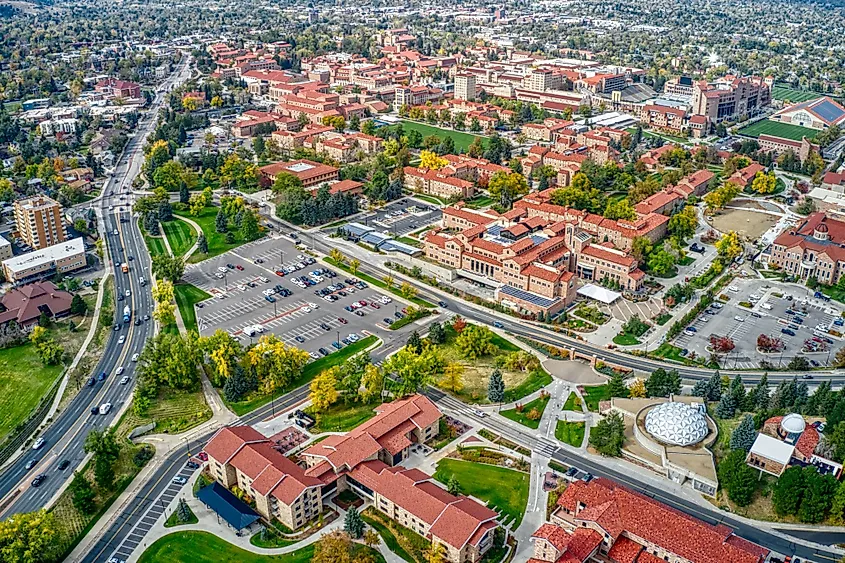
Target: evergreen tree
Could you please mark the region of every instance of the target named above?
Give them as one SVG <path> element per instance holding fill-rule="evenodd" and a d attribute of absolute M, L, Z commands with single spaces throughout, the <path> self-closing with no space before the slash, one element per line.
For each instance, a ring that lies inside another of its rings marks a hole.
<path fill-rule="evenodd" d="M 344 523 L 344 529 L 352 538 L 357 539 L 361 538 L 363 536 L 364 528 L 364 523 L 356 508 L 352 505 L 347 511 Z"/>
<path fill-rule="evenodd" d="M 505 387 L 501 372 L 497 367 L 493 371 L 490 376 L 488 384 L 488 401 L 495 403 L 501 403 L 504 399 L 504 391 Z"/>
<path fill-rule="evenodd" d="M 180 186 L 179 195 L 179 199 L 180 203 L 187 204 L 189 203 L 190 196 L 188 188 L 184 183 Z"/>
<path fill-rule="evenodd" d="M 173 216 L 172 213 L 172 206 L 169 201 L 165 201 L 160 204 L 158 208 L 158 217 L 159 221 L 166 222 L 172 220 Z"/>
<path fill-rule="evenodd" d="M 694 386 L 692 390 L 692 395 L 699 397 L 706 398 L 708 393 L 708 380 L 698 380 Z"/>
<path fill-rule="evenodd" d="M 731 432 L 730 445 L 730 449 L 740 449 L 749 452 L 756 438 L 757 434 L 754 424 L 753 416 L 749 415 L 745 415 L 740 424 Z"/>
<path fill-rule="evenodd" d="M 197 251 L 204 254 L 208 253 L 208 247 L 207 240 L 204 234 L 200 233 L 197 240 Z"/>
<path fill-rule="evenodd" d="M 81 472 L 75 472 L 74 477 L 69 487 L 72 495 L 72 502 L 75 508 L 81 513 L 87 515 L 93 514 L 97 509 L 97 505 L 95 500 L 96 494 L 89 480 Z"/>
<path fill-rule="evenodd" d="M 447 489 L 450 494 L 454 495 L 458 495 L 461 491 L 460 484 L 457 478 L 453 475 L 447 480 Z"/>
<path fill-rule="evenodd" d="M 793 466 L 786 469 L 772 487 L 772 504 L 776 514 L 780 516 L 792 515 L 796 514 L 800 505 L 804 487 L 804 478 L 803 469 L 799 466 Z M 815 472 L 815 467 L 811 469 Z"/>
<path fill-rule="evenodd" d="M 716 408 L 715 414 L 718 418 L 725 419 L 731 418 L 735 415 L 736 409 L 736 404 L 731 393 L 726 393 L 721 398 Z"/>
<path fill-rule="evenodd" d="M 732 450 L 719 465 L 719 479 L 722 487 L 733 502 L 740 506 L 746 506 L 752 502 L 757 483 L 756 473 L 745 462 L 746 453 L 742 450 Z"/>
<path fill-rule="evenodd" d="M 422 342 L 418 333 L 415 329 L 410 335 L 406 342 L 408 349 L 412 351 L 416 354 L 420 353 L 422 349 Z"/>
<path fill-rule="evenodd" d="M 768 410 L 770 403 L 770 391 L 768 385 L 768 376 L 766 371 L 764 373 L 757 385 L 755 389 L 755 393 L 756 409 L 760 411 Z"/>
<path fill-rule="evenodd" d="M 803 469 L 805 484 L 801 502 L 798 512 L 799 521 L 806 523 L 818 523 L 824 520 L 831 507 L 833 498 L 838 482 L 832 475 L 821 475 L 815 467 L 811 465 Z"/>
<path fill-rule="evenodd" d="M 744 410 L 746 402 L 746 392 L 740 374 L 737 374 L 735 378 L 732 380 L 729 392 L 732 396 L 735 405 L 740 411 Z"/>
<path fill-rule="evenodd" d="M 228 222 L 227 217 L 222 208 L 218 212 L 216 216 L 215 223 L 215 228 L 218 233 L 223 233 L 227 232 L 227 226 Z"/>
<path fill-rule="evenodd" d="M 251 211 L 246 211 L 243 216 L 240 227 L 243 238 L 247 241 L 252 241 L 257 239 L 261 236 L 257 218 L 255 214 Z"/>
<path fill-rule="evenodd" d="M 235 240 L 235 236 L 233 235 L 235 234 L 230 231 L 226 231 L 224 239 L 227 244 L 234 244 Z"/>
<path fill-rule="evenodd" d="M 257 383 L 254 376 L 248 375 L 240 365 L 236 365 L 231 374 L 224 383 L 223 388 L 224 398 L 230 402 L 235 402 L 240 400 L 248 393 L 257 388 Z"/>
<path fill-rule="evenodd" d="M 719 401 L 721 398 L 722 393 L 721 390 L 721 375 L 717 369 L 708 381 L 707 388 L 707 400 L 712 402 Z"/>
<path fill-rule="evenodd" d="M 608 384 L 608 389 L 611 397 L 627 397 L 629 394 L 628 390 L 625 384 L 624 376 L 619 372 L 614 372 Z"/>
<path fill-rule="evenodd" d="M 188 523 L 191 519 L 192 513 L 183 497 L 178 503 L 177 514 L 177 518 L 180 523 Z"/>
<path fill-rule="evenodd" d="M 433 344 L 440 344 L 444 342 L 445 338 L 445 332 L 442 325 L 439 321 L 435 321 L 430 324 L 429 329 L 428 340 Z"/>

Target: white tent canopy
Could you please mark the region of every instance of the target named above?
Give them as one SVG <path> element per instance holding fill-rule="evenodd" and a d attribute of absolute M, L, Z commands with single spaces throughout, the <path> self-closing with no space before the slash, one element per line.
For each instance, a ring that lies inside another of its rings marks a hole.
<path fill-rule="evenodd" d="M 610 304 L 612 303 L 621 297 L 621 293 L 615 292 L 594 284 L 587 284 L 577 290 L 577 294 L 599 301 L 606 304 Z"/>

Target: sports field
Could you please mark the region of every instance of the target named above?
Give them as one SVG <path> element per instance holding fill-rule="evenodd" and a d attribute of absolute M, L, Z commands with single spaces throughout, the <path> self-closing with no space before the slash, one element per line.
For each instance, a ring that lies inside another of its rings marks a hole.
<path fill-rule="evenodd" d="M 417 130 L 425 137 L 434 135 L 442 139 L 447 136 L 452 137 L 456 148 L 461 149 L 465 152 L 476 137 L 481 137 L 484 142 L 484 136 L 450 130 L 448 130 L 424 124 L 418 122 L 402 120 L 403 129 Z"/>
<path fill-rule="evenodd" d="M 797 103 L 821 97 L 823 94 L 805 90 L 796 89 L 783 85 L 775 85 L 772 89 L 772 99 L 781 100 Z"/>
<path fill-rule="evenodd" d="M 736 133 L 746 136 L 756 138 L 763 134 L 799 141 L 804 137 L 811 139 L 819 132 L 815 130 L 786 123 L 781 123 L 768 120 L 762 120 L 741 129 Z"/>

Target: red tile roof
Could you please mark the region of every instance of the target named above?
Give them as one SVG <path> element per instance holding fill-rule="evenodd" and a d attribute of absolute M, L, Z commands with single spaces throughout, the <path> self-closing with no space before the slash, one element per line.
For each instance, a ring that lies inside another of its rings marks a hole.
<path fill-rule="evenodd" d="M 597 478 L 588 483 L 577 481 L 568 486 L 558 500 L 558 505 L 575 514 L 579 506 L 585 506 L 576 514 L 575 520 L 591 520 L 616 538 L 624 532 L 643 539 L 694 563 L 760 563 L 768 552 L 762 548 L 748 549 L 745 544 L 729 541 L 734 532 L 725 526 L 713 526 L 624 487 L 615 482 L 602 478 Z"/>
<path fill-rule="evenodd" d="M 5 308 L 2 323 L 14 319 L 21 325 L 30 323 L 40 317 L 42 307 L 48 308 L 52 316 L 59 316 L 69 312 L 73 297 L 70 293 L 58 289 L 56 285 L 49 281 L 31 283 L 20 287 L 11 289 L 0 298 L 0 302 Z"/>
<path fill-rule="evenodd" d="M 618 563 L 633 563 L 637 562 L 637 557 L 642 551 L 644 547 L 625 536 L 620 536 L 613 544 L 608 554 L 611 559 Z"/>

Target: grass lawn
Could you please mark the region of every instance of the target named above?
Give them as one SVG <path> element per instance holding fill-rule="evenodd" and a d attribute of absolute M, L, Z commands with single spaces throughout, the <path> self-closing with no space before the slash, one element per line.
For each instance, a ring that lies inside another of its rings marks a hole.
<path fill-rule="evenodd" d="M 618 345 L 636 345 L 642 343 L 635 336 L 626 332 L 622 332 L 613 337 L 613 342 Z"/>
<path fill-rule="evenodd" d="M 447 458 L 443 458 L 438 464 L 434 477 L 442 483 L 446 484 L 453 475 L 458 480 L 462 493 L 473 496 L 487 502 L 488 506 L 498 511 L 503 518 L 515 520 L 512 529 L 517 529 L 523 517 L 527 503 L 529 488 L 529 474 L 501 467 Z"/>
<path fill-rule="evenodd" d="M 584 400 L 588 409 L 593 412 L 598 412 L 598 408 L 599 402 L 610 399 L 610 392 L 608 384 L 597 386 L 585 387 L 583 394 Z"/>
<path fill-rule="evenodd" d="M 422 247 L 422 243 L 419 239 L 411 238 L 406 236 L 402 236 L 395 239 L 401 242 L 417 248 Z"/>
<path fill-rule="evenodd" d="M 688 266 L 695 262 L 695 258 L 692 257 L 688 255 L 678 261 L 678 265 L 683 266 Z"/>
<path fill-rule="evenodd" d="M 301 377 L 285 388 L 279 390 L 273 395 L 264 395 L 253 397 L 243 401 L 235 402 L 226 402 L 227 406 L 237 415 L 241 416 L 258 408 L 269 402 L 275 397 L 279 397 L 288 393 L 292 390 L 307 384 L 322 371 L 343 363 L 350 357 L 373 345 L 378 339 L 375 335 L 370 335 L 323 358 L 311 362 L 305 366 Z"/>
<path fill-rule="evenodd" d="M 368 284 L 387 290 L 400 297 L 403 297 L 401 291 L 395 285 L 388 288 L 386 284 L 382 281 L 359 271 L 354 274 L 354 276 Z M 323 259 L 326 262 L 351 274 L 351 271 L 346 263 L 341 263 L 327 257 Z M 427 301 L 418 297 L 412 297 L 409 301 L 419 306 L 429 308 L 434 308 L 435 306 Z"/>
<path fill-rule="evenodd" d="M 571 392 L 568 397 L 561 410 L 568 411 L 572 411 L 581 412 L 581 405 L 576 406 L 576 402 L 578 398 L 576 394 Z"/>
<path fill-rule="evenodd" d="M 271 549 L 285 547 L 294 543 L 296 543 L 296 540 L 287 539 L 275 533 L 272 528 L 268 528 L 266 532 L 259 532 L 251 536 L 250 541 L 251 544 L 257 547 Z"/>
<path fill-rule="evenodd" d="M 215 220 L 219 208 L 214 206 L 204 208 L 200 214 L 196 216 L 192 216 L 187 213 L 174 211 L 174 215 L 190 218 L 198 224 L 202 230 L 206 238 L 208 246 L 208 253 L 195 252 L 187 261 L 194 263 L 213 257 L 228 251 L 241 245 L 245 242 L 240 233 L 236 230 L 232 230 L 235 242 L 230 244 L 225 242 L 225 233 L 218 233 L 215 228 Z"/>
<path fill-rule="evenodd" d="M 672 317 L 672 315 L 668 313 L 662 313 L 653 319 L 655 323 L 661 326 L 665 325 Z"/>
<path fill-rule="evenodd" d="M 772 89 L 772 99 L 788 101 L 794 103 L 798 103 L 822 97 L 824 94 L 803 90 L 793 88 L 786 85 L 775 85 Z"/>
<path fill-rule="evenodd" d="M 210 298 L 211 296 L 204 291 L 191 284 L 179 283 L 174 286 L 174 293 L 176 302 L 186 330 L 198 331 L 196 316 L 194 305 L 199 302 Z"/>
<path fill-rule="evenodd" d="M 446 202 L 436 197 L 423 194 L 417 194 L 415 193 L 411 195 L 413 198 L 421 200 L 438 206 L 446 205 Z"/>
<path fill-rule="evenodd" d="M 555 437 L 559 440 L 575 447 L 581 447 L 585 433 L 585 422 L 570 422 L 558 420 L 555 431 Z"/>
<path fill-rule="evenodd" d="M 122 430 L 126 433 L 138 426 L 153 422 L 157 423 L 153 432 L 160 433 L 176 434 L 194 427 L 209 419 L 212 413 L 205 400 L 202 390 L 190 391 L 175 390 L 163 387 L 143 417 L 136 416 L 133 409 L 128 410 L 120 425 Z"/>
<path fill-rule="evenodd" d="M 535 420 L 528 418 L 528 414 L 535 408 L 542 415 L 551 397 L 547 396 L 545 397 L 540 397 L 526 404 L 520 413 L 515 408 L 501 411 L 500 414 L 505 417 L 533 429 L 539 428 L 539 417 Z"/>
<path fill-rule="evenodd" d="M 682 350 L 680 348 L 669 343 L 662 343 L 653 353 L 654 356 L 682 363 L 686 363 L 688 360 L 679 354 Z"/>
<path fill-rule="evenodd" d="M 29 416 L 63 371 L 63 365 L 44 366 L 31 343 L 0 350 L 0 410 L 0 441 L 4 440 L 15 428 Z"/>
<path fill-rule="evenodd" d="M 800 141 L 802 137 L 806 137 L 811 140 L 818 132 L 816 130 L 786 123 L 781 123 L 765 119 L 736 131 L 740 135 L 757 138 L 762 134 L 771 135 L 788 139 Z"/>
<path fill-rule="evenodd" d="M 156 237 L 148 234 L 139 224 L 139 228 L 141 228 L 142 235 L 151 257 L 168 253 L 167 252 L 163 238 L 160 236 Z"/>
<path fill-rule="evenodd" d="M 438 127 L 433 126 L 413 121 L 402 120 L 401 123 L 404 130 L 414 130 L 418 131 L 425 137 L 434 135 L 440 138 L 441 140 L 447 136 L 452 137 L 457 149 L 461 149 L 465 152 L 476 137 L 481 137 L 483 142 L 484 136 L 474 134 L 451 130 L 442 129 Z"/>
<path fill-rule="evenodd" d="M 193 226 L 192 226 L 185 221 L 175 218 L 173 220 L 162 223 L 162 229 L 170 245 L 172 251 L 175 256 L 183 256 L 193 245 L 197 238 L 197 234 Z"/>
<path fill-rule="evenodd" d="M 287 563 L 310 563 L 315 551 L 314 543 L 290 553 L 277 555 L 263 555 L 250 552 L 237 547 L 214 535 L 203 531 L 185 531 L 167 535 L 154 542 L 138 559 L 139 563 L 216 563 L 222 561 L 236 561 L 240 563 L 266 563 L 270 562 Z M 355 548 L 356 554 L 368 553 L 376 563 L 384 563 L 384 558 L 377 551 L 356 543 Z"/>
<path fill-rule="evenodd" d="M 361 513 L 362 519 L 379 533 L 389 550 L 408 563 L 416 563 L 424 561 L 424 551 L 430 543 L 419 534 L 389 519 L 383 514 L 377 511 L 373 507 L 369 507 Z"/>
<path fill-rule="evenodd" d="M 488 196 L 484 195 L 479 195 L 466 202 L 466 206 L 472 209 L 479 209 L 486 208 L 496 203 L 495 200 Z"/>
<path fill-rule="evenodd" d="M 310 409 L 306 412 L 315 416 L 317 423 L 311 430 L 312 433 L 331 432 L 343 432 L 348 431 L 369 419 L 376 414 L 371 405 L 354 403 L 350 404 L 346 404 L 341 401 L 332 406 L 323 413 L 315 414 Z"/>

